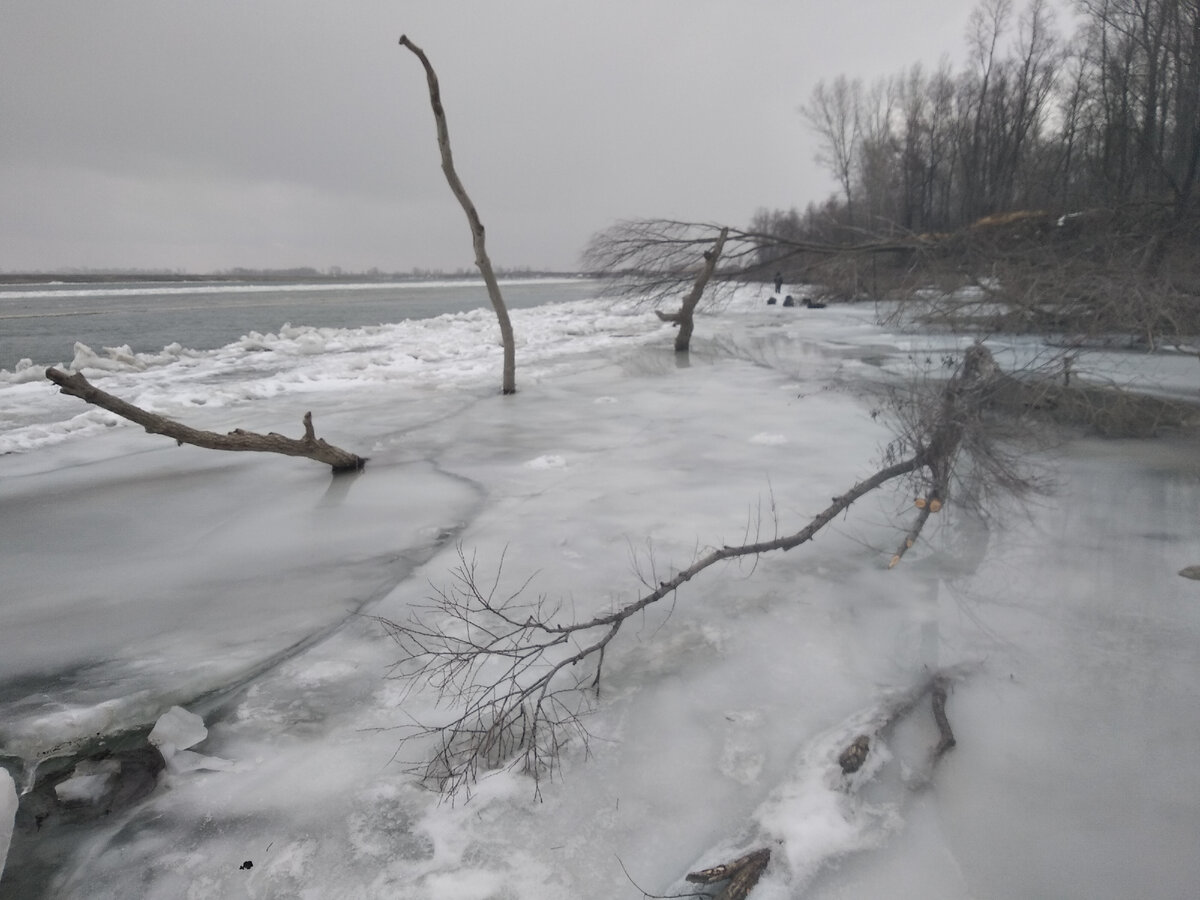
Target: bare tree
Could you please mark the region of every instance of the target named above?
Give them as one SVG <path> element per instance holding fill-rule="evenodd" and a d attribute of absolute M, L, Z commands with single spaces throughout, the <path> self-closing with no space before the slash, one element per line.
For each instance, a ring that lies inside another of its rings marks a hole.
<path fill-rule="evenodd" d="M 329 465 L 335 473 L 363 470 L 367 460 L 315 437 L 310 412 L 303 417 L 304 438 L 294 439 L 274 433 L 264 435 L 237 429 L 225 435 L 191 428 L 126 402 L 95 387 L 81 373 L 69 374 L 55 368 L 48 368 L 45 376 L 59 386 L 62 393 L 77 397 L 144 427 L 147 432 L 173 438 L 180 444 L 186 443 L 203 448 L 236 451 L 268 452 L 308 458 Z"/>
<path fill-rule="evenodd" d="M 817 162 L 827 166 L 842 188 L 852 224 L 854 207 L 853 198 L 853 181 L 861 136 L 860 117 L 862 101 L 862 84 L 856 79 L 852 81 L 840 74 L 829 85 L 823 80 L 817 83 L 807 104 L 801 108 L 801 112 L 819 136 L 822 142 L 816 157 Z"/>
<path fill-rule="evenodd" d="M 674 313 L 665 313 L 656 310 L 657 315 L 664 321 L 670 322 L 678 326 L 674 349 L 678 353 L 687 353 L 690 346 L 690 339 L 694 330 L 694 312 L 717 265 L 730 230 L 726 227 L 721 230 L 715 243 L 710 250 L 706 250 L 703 254 L 704 263 L 689 293 L 682 301 L 679 311 Z"/>
<path fill-rule="evenodd" d="M 770 230 L 755 227 L 744 229 L 719 224 L 660 219 L 623 220 L 592 236 L 583 254 L 585 268 L 597 275 L 616 279 L 616 290 L 654 304 L 695 287 L 695 256 L 711 250 L 724 232 L 719 268 L 715 268 L 707 285 L 708 296 L 715 298 L 744 283 L 765 280 L 779 268 L 798 270 L 811 267 L 813 259 L 862 258 L 877 254 L 909 253 L 923 246 L 912 236 L 878 239 L 867 237 L 858 242 L 833 243 L 825 240 L 808 239 L 776 224 L 790 222 L 790 216 L 777 217 L 762 215 L 755 219 Z"/>
<path fill-rule="evenodd" d="M 426 54 L 403 34 L 398 43 L 407 48 L 420 60 L 426 74 L 431 104 L 435 120 L 443 172 L 452 191 L 465 212 L 471 231 L 477 266 L 484 279 L 491 303 L 498 319 L 504 350 L 502 393 L 508 395 L 516 393 L 515 372 L 515 342 L 511 322 L 492 265 L 485 248 L 485 228 L 454 167 L 447 125 L 437 76 Z"/>
<path fill-rule="evenodd" d="M 897 479 L 910 478 L 925 495 L 940 502 L 921 511 L 892 562 L 893 566 L 919 537 L 931 513 L 949 499 L 952 478 L 963 455 L 988 450 L 983 414 L 997 372 L 993 359 L 981 344 L 970 349 L 956 372 L 935 396 L 923 400 L 924 411 L 914 411 L 902 427 L 917 423 L 920 432 L 905 433 L 896 445 L 910 451 L 832 499 L 828 506 L 798 531 L 771 539 L 710 549 L 667 580 L 646 581 L 647 593 L 615 611 L 581 621 L 560 621 L 560 605 L 543 597 L 527 599 L 528 580 L 511 593 L 500 591 L 500 570 L 488 585 L 479 576 L 475 559 L 459 548 L 459 561 L 450 586 L 437 591 L 426 608 L 415 610 L 406 621 L 378 620 L 402 650 L 392 674 L 409 680 L 411 688 L 431 687 L 453 711 L 449 723 L 416 727 L 416 735 L 434 738 L 433 757 L 415 767 L 426 780 L 448 794 L 469 789 L 481 771 L 502 766 L 515 767 L 539 779 L 555 772 L 559 751 L 572 737 L 587 742 L 588 735 L 581 718 L 591 695 L 599 691 L 606 650 L 627 621 L 650 606 L 676 594 L 682 586 L 721 561 L 791 550 L 809 541 L 861 497 Z"/>

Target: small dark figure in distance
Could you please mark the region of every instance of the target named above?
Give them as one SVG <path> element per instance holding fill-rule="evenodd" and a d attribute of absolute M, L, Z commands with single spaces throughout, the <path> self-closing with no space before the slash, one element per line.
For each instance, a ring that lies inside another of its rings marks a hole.
<path fill-rule="evenodd" d="M 781 290 L 783 279 L 782 274 L 777 272 L 774 279 L 775 291 L 778 294 Z"/>
<path fill-rule="evenodd" d="M 804 300 L 804 307 L 812 309 L 821 309 L 826 308 L 826 304 L 823 302 L 815 302 L 806 297 Z"/>
<path fill-rule="evenodd" d="M 777 300 L 775 296 L 770 296 L 767 301 L 767 305 L 776 305 Z"/>
<path fill-rule="evenodd" d="M 795 302 L 792 296 L 788 294 L 785 298 L 782 305 L 785 307 L 795 307 Z"/>

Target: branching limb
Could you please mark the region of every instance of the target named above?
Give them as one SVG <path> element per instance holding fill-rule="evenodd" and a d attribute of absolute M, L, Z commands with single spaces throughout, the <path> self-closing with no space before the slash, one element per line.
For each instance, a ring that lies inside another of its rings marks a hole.
<path fill-rule="evenodd" d="M 304 415 L 304 437 L 296 440 L 273 432 L 265 435 L 237 429 L 224 435 L 188 427 L 124 401 L 95 387 L 81 373 L 69 374 L 55 368 L 48 368 L 45 376 L 60 387 L 62 393 L 79 398 L 144 427 L 147 432 L 174 438 L 178 443 L 219 450 L 268 452 L 308 458 L 329 465 L 335 473 L 363 470 L 367 460 L 315 437 L 310 412 Z"/>

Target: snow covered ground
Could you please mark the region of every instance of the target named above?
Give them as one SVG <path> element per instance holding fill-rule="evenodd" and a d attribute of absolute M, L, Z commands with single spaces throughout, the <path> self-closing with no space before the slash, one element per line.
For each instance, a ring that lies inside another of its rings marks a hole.
<path fill-rule="evenodd" d="M 646 313 L 596 299 L 516 311 L 519 394 L 502 399 L 494 319 L 480 312 L 353 330 L 291 328 L 202 353 L 174 347 L 141 356 L 77 347 L 74 364 L 105 390 L 198 427 L 298 433 L 303 412 L 312 409 L 318 435 L 371 458 L 366 473 L 336 479 L 310 461 L 182 448 L 55 392 L 33 367 L 0 376 L 0 559 L 0 751 L 21 789 L 35 772 L 107 735 L 147 726 L 176 704 L 205 717 L 198 769 L 176 764 L 144 801 L 87 824 L 15 833 L 4 895 L 103 898 L 609 898 L 680 892 L 683 874 L 767 845 L 774 857 L 753 897 L 1186 897 L 1200 881 L 1200 774 L 1191 757 L 1200 740 L 1200 585 L 1175 573 L 1200 559 L 1200 458 L 1193 438 L 1073 443 L 1040 461 L 1056 476 L 1056 492 L 982 521 L 949 506 L 901 566 L 885 568 L 913 498 L 885 490 L 861 502 L 813 543 L 784 554 L 709 570 L 625 629 L 608 651 L 601 695 L 586 723 L 593 739 L 567 747 L 560 774 L 535 799 L 530 779 L 502 770 L 483 778 L 469 802 L 445 803 L 407 776 L 403 762 L 429 749 L 416 742 L 397 752 L 401 726 L 443 715 L 428 694 L 386 677 L 398 651 L 371 616 L 399 618 L 448 582 L 460 546 L 506 586 L 561 600 L 564 616 L 587 617 L 639 596 L 638 571 L 681 569 L 706 547 L 742 542 L 748 530 L 792 532 L 877 464 L 890 434 L 861 389 L 959 344 L 880 330 L 870 308 L 781 309 L 752 290 L 700 325 L 686 366 L 671 352 L 671 330 Z M 938 666 L 959 672 L 947 708 L 959 742 L 922 787 L 922 761 L 938 737 L 926 707 L 883 736 L 859 776 L 842 777 L 836 754 Z"/>

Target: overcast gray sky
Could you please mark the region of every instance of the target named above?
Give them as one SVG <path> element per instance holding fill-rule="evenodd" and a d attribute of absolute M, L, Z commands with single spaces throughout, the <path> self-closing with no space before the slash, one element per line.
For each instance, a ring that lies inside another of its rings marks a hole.
<path fill-rule="evenodd" d="M 0 0 L 0 271 L 78 267 L 160 267 L 204 271 L 235 267 L 470 268 L 474 259 L 465 218 L 442 177 L 424 77 L 417 59 L 397 44 L 402 32 L 425 50 L 439 73 L 457 168 L 488 229 L 488 249 L 496 266 L 572 269 L 589 235 L 623 217 L 658 216 L 746 224 L 757 208 L 801 206 L 830 194 L 834 184 L 812 159 L 817 145 L 798 112 L 817 81 L 844 73 L 870 80 L 918 61 L 934 67 L 943 54 L 962 59 L 969 0 L 368 0 Z"/>

